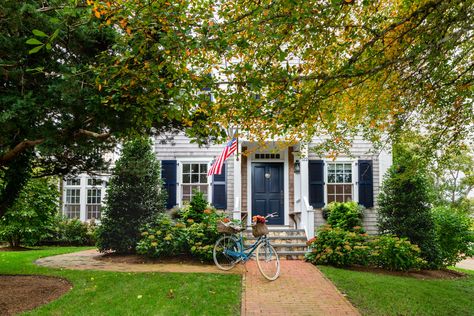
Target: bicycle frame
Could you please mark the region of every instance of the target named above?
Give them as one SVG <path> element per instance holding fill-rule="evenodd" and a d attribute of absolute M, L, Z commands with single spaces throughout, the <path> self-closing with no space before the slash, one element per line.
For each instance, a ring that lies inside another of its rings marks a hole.
<path fill-rule="evenodd" d="M 226 250 L 225 252 L 226 254 L 235 258 L 240 259 L 239 261 L 241 261 L 246 262 L 252 258 L 254 252 L 257 248 L 260 243 L 268 241 L 267 236 L 262 236 L 258 237 L 256 241 L 251 245 L 247 247 L 244 246 L 243 240 L 243 236 L 241 233 L 237 240 L 239 244 L 240 251 L 238 252 L 230 250 Z"/>

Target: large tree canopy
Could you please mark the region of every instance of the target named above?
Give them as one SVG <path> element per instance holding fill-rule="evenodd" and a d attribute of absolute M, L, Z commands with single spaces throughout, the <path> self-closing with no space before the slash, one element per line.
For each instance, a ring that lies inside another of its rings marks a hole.
<path fill-rule="evenodd" d="M 99 170 L 103 164 L 103 153 L 113 149 L 120 138 L 130 134 L 151 132 L 151 124 L 144 124 L 150 121 L 156 121 L 166 112 L 165 101 L 157 100 L 153 102 L 152 109 L 142 113 L 136 108 L 123 106 L 119 108 L 104 105 L 105 97 L 98 88 L 94 71 L 100 54 L 110 52 L 122 35 L 111 26 L 104 26 L 93 16 L 86 2 L 63 0 L 37 1 L 31 0 L 4 0 L 0 5 L 0 205 L 0 217 L 17 196 L 34 168 L 38 176 L 53 174 L 65 174 L 75 170 Z M 153 125 L 156 131 L 179 124 L 174 119 Z"/>
<path fill-rule="evenodd" d="M 102 67 L 98 85 L 115 92 L 127 86 L 126 93 L 137 88 L 147 93 L 132 99 L 150 105 L 150 99 L 170 98 L 174 106 L 191 113 L 189 125 L 207 127 L 211 133 L 219 129 L 214 125 L 208 125 L 209 121 L 218 122 L 220 127 L 237 126 L 251 137 L 264 138 L 285 135 L 289 140 L 306 139 L 316 134 L 331 135 L 329 148 L 340 149 L 349 146 L 352 136 L 363 133 L 368 139 L 380 144 L 401 131 L 409 129 L 422 129 L 431 136 L 434 144 L 453 142 L 468 137 L 473 128 L 474 9 L 473 0 L 360 1 L 356 0 L 305 1 L 273 0 L 250 1 L 244 0 L 210 1 L 200 0 L 166 1 L 90 1 L 94 14 L 106 24 L 115 24 L 123 30 L 127 53 L 106 59 L 116 67 Z M 211 88 L 215 102 L 207 102 L 199 92 L 205 87 Z M 164 70 L 172 72 L 172 81 L 165 80 L 158 74 Z"/>
<path fill-rule="evenodd" d="M 5 182 L 0 187 L 0 203 L 4 204 L 16 195 L 30 168 L 39 165 L 45 173 L 64 173 L 75 167 L 85 169 L 96 167 L 103 150 L 111 148 L 116 139 L 131 133 L 158 132 L 171 127 L 184 128 L 200 142 L 224 140 L 226 128 L 237 127 L 250 138 L 260 140 L 284 135 L 288 141 L 307 140 L 314 135 L 328 135 L 325 151 L 341 151 L 350 146 L 353 136 L 361 134 L 377 144 L 383 144 L 401 131 L 421 129 L 435 145 L 453 143 L 472 136 L 474 125 L 473 97 L 474 49 L 474 0 L 313 0 L 303 1 L 281 0 L 229 0 L 217 2 L 209 0 L 117 0 L 113 1 L 83 0 L 16 1 L 6 0 L 0 6 L 0 69 L 2 73 L 0 88 L 0 173 Z"/>

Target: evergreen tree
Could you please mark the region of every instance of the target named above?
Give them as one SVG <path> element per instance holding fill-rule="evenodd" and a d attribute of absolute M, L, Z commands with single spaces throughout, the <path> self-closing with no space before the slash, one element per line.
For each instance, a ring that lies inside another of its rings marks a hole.
<path fill-rule="evenodd" d="M 145 138 L 140 138 L 125 143 L 121 157 L 117 162 L 112 174 L 107 190 L 106 205 L 101 225 L 98 231 L 98 247 L 100 251 L 112 250 L 118 253 L 134 252 L 137 243 L 139 239 L 139 228 L 155 214 L 165 211 L 166 194 L 160 177 L 160 165 L 151 149 L 150 141 Z"/>
<path fill-rule="evenodd" d="M 378 197 L 379 209 L 379 228 L 382 233 L 387 233 L 394 234 L 400 237 L 407 237 L 412 243 L 416 244 L 420 247 L 422 257 L 429 262 L 430 267 L 435 267 L 439 266 L 440 255 L 438 246 L 436 240 L 436 236 L 433 218 L 430 210 L 431 204 L 430 188 L 431 184 L 422 165 L 416 163 L 409 150 L 395 147 L 399 152 L 394 164 L 389 170 L 387 175 L 384 180 L 381 192 Z M 414 168 L 415 164 L 418 168 Z"/>

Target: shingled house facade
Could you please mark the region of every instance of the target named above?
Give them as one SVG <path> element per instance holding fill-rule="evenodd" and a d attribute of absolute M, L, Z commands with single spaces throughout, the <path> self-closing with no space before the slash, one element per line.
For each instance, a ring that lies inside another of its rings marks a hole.
<path fill-rule="evenodd" d="M 376 216 L 376 197 L 380 189 L 383 176 L 392 163 L 391 154 L 387 149 L 374 154 L 371 143 L 360 139 L 355 139 L 349 156 L 339 156 L 336 160 L 317 156 L 309 149 L 318 142 L 307 144 L 299 144 L 289 147 L 282 147 L 278 142 L 272 141 L 267 142 L 265 149 L 244 139 L 239 140 L 238 153 L 247 152 L 247 155 L 234 155 L 227 160 L 222 174 L 208 177 L 207 172 L 214 158 L 220 154 L 225 145 L 218 145 L 207 147 L 199 147 L 182 134 L 173 136 L 173 141 L 163 143 L 155 139 L 154 150 L 162 165 L 162 175 L 168 195 L 167 208 L 183 205 L 190 200 L 195 190 L 201 191 L 216 208 L 226 210 L 233 218 L 240 219 L 249 224 L 252 215 L 277 212 L 278 216 L 269 221 L 269 225 L 281 228 L 303 228 L 308 239 L 314 235 L 314 228 L 325 223 L 321 209 L 331 201 L 355 201 L 365 206 L 364 227 L 370 233 L 377 233 Z M 65 180 L 63 184 L 63 212 L 68 217 L 76 217 L 82 220 L 99 219 L 108 177 L 107 175 L 91 176 L 83 174 L 77 177 Z"/>

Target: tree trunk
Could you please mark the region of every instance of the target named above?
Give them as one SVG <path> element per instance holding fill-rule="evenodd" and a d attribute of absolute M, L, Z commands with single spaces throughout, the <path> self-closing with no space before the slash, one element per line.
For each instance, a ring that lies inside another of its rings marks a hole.
<path fill-rule="evenodd" d="M 23 188 L 31 176 L 31 160 L 34 152 L 30 151 L 20 155 L 14 160 L 9 163 L 2 175 L 0 172 L 0 181 L 4 183 L 3 187 L 0 191 L 0 216 L 1 218 L 14 203 Z"/>

